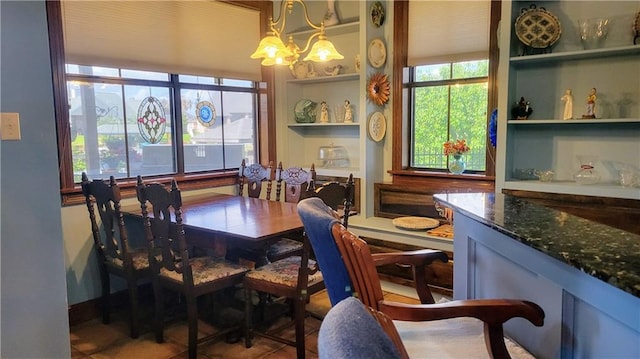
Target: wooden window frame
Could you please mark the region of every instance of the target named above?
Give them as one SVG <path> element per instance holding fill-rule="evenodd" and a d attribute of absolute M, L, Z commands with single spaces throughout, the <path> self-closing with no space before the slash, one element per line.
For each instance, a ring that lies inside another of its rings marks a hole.
<path fill-rule="evenodd" d="M 454 175 L 447 173 L 413 169 L 403 163 L 403 157 L 410 155 L 408 146 L 404 145 L 409 140 L 403 131 L 403 113 L 408 110 L 403 104 L 404 89 L 403 84 L 404 71 L 407 66 L 408 52 L 408 37 L 409 1 L 394 1 L 394 24 L 393 41 L 394 45 L 393 58 L 393 70 L 392 92 L 395 98 L 392 109 L 392 168 L 388 171 L 393 177 L 393 183 L 405 181 L 410 178 L 418 179 L 428 177 L 437 177 L 448 178 L 461 176 L 467 179 L 487 180 L 495 181 L 495 147 L 491 146 L 487 130 L 486 162 L 486 170 L 484 174 L 474 174 Z M 489 39 L 489 62 L 488 101 L 487 114 L 490 114 L 497 105 L 497 73 L 499 57 L 498 41 L 497 36 L 498 25 L 501 15 L 501 0 L 491 0 L 491 17 Z M 489 125 L 490 116 L 487 116 L 487 129 Z"/>

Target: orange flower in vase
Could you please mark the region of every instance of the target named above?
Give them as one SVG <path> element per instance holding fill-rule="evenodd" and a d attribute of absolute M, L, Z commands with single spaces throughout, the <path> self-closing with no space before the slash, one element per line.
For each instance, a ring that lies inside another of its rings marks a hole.
<path fill-rule="evenodd" d="M 453 156 L 453 160 L 450 160 L 448 166 L 449 171 L 454 174 L 459 174 L 463 173 L 466 168 L 466 164 L 462 159 L 462 155 L 470 150 L 470 147 L 466 143 L 466 139 L 459 139 L 455 141 L 448 141 L 443 144 L 444 152 L 445 156 Z"/>

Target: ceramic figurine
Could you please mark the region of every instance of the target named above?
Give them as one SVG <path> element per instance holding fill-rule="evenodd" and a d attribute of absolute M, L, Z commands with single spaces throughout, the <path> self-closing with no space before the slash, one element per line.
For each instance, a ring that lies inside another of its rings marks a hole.
<path fill-rule="evenodd" d="M 512 110 L 512 116 L 517 120 L 526 120 L 528 117 L 533 111 L 533 110 L 530 105 L 530 102 L 526 101 L 525 100 L 522 96 L 520 100 L 517 104 Z"/>
<path fill-rule="evenodd" d="M 596 118 L 595 111 L 596 92 L 596 88 L 592 88 L 589 93 L 587 97 L 587 112 L 586 114 L 582 116 L 582 118 L 587 119 L 592 119 Z"/>
<path fill-rule="evenodd" d="M 572 112 L 573 114 L 573 100 L 572 91 L 568 88 L 565 93 L 561 98 L 561 99 L 564 103 L 563 121 L 564 120 L 572 119 L 573 117 Z"/>
<path fill-rule="evenodd" d="M 345 104 L 344 105 L 345 109 L 344 122 L 347 123 L 353 123 L 352 111 L 351 107 L 350 102 L 349 100 L 345 100 Z"/>
<path fill-rule="evenodd" d="M 330 76 L 334 76 L 338 75 L 343 68 L 343 66 L 338 64 L 339 65 L 332 66 L 328 66 L 324 68 L 324 71 L 326 75 Z"/>
<path fill-rule="evenodd" d="M 321 104 L 321 110 L 320 123 L 328 123 L 329 121 L 328 105 L 327 104 L 325 101 L 322 101 Z"/>

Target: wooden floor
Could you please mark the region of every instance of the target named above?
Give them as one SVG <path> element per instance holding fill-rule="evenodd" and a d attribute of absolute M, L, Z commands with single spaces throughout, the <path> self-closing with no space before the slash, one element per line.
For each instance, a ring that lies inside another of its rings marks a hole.
<path fill-rule="evenodd" d="M 112 323 L 108 325 L 103 325 L 99 318 L 71 327 L 71 359 L 133 358 L 140 359 L 149 358 L 160 359 L 187 358 L 187 329 L 186 320 L 180 320 L 165 327 L 165 343 L 157 344 L 153 333 L 147 328 L 143 328 L 141 335 L 138 339 L 131 339 L 128 335 L 128 328 L 124 313 L 116 311 L 113 316 Z M 264 358 L 274 359 L 279 358 L 295 358 L 295 348 L 263 338 L 255 338 L 252 348 L 246 349 L 243 338 L 235 344 L 226 343 L 223 339 L 199 345 L 198 350 L 198 358 L 207 359 L 230 358 L 249 358 L 253 359 Z M 330 304 L 325 290 L 312 296 L 311 300 L 307 307 L 308 311 L 313 314 L 305 319 L 307 358 L 318 358 L 317 337 L 321 322 L 317 317 L 323 317 L 330 308 Z M 418 303 L 415 299 L 385 292 L 385 299 L 410 303 Z M 213 334 L 217 329 L 201 320 L 198 324 L 200 335 Z M 293 327 L 282 332 L 284 336 L 293 339 L 295 335 Z"/>

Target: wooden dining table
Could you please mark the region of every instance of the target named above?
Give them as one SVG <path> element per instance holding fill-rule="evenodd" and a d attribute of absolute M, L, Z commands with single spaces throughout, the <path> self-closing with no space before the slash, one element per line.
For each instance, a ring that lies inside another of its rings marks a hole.
<path fill-rule="evenodd" d="M 283 236 L 299 234 L 303 231 L 303 225 L 298 215 L 296 204 L 234 195 L 212 193 L 204 195 L 190 196 L 182 196 L 182 215 L 184 228 L 187 233 L 187 241 L 192 245 L 203 248 L 210 248 L 214 250 L 214 255 L 224 257 L 228 248 L 240 248 L 265 251 L 269 244 Z M 121 210 L 124 215 L 142 218 L 140 204 L 123 206 Z"/>

